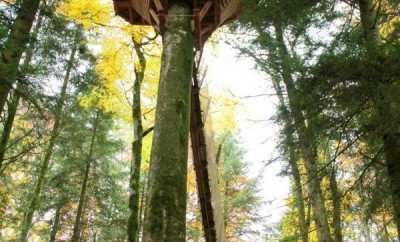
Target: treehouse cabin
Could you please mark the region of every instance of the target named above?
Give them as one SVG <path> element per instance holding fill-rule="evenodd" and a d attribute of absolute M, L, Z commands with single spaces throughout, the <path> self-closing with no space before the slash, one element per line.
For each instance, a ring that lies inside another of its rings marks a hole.
<path fill-rule="evenodd" d="M 217 28 L 235 19 L 238 15 L 240 11 L 240 0 L 190 0 L 193 11 L 193 23 L 195 28 L 196 48 L 201 49 L 205 42 Z M 163 34 L 165 27 L 165 23 L 168 12 L 168 0 L 114 0 L 115 13 L 134 25 L 152 25 L 159 33 Z"/>

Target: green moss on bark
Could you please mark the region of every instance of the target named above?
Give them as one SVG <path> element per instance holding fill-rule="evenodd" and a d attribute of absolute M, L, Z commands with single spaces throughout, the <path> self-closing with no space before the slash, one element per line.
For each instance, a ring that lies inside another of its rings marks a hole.
<path fill-rule="evenodd" d="M 163 37 L 163 50 L 156 116 L 150 166 L 148 200 L 144 229 L 143 241 L 150 242 L 181 242 L 185 241 L 186 221 L 186 189 L 189 124 L 190 98 L 194 40 L 191 25 L 191 8 L 186 5 L 174 3 L 170 7 L 166 25 L 166 31 Z"/>

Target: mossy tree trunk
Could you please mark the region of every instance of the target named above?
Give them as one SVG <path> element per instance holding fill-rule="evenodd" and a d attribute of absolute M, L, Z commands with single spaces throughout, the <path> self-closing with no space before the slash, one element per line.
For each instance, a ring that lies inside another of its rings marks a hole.
<path fill-rule="evenodd" d="M 11 31 L 4 45 L 4 49 L 0 54 L 0 115 L 3 113 L 4 107 L 11 89 L 16 80 L 18 72 L 18 66 L 23 53 L 25 50 L 30 38 L 30 32 L 37 12 L 38 12 L 40 0 L 23 0 L 17 12 L 17 16 L 11 28 Z"/>
<path fill-rule="evenodd" d="M 38 207 L 40 203 L 40 195 L 45 182 L 48 171 L 51 158 L 53 154 L 54 147 L 58 136 L 61 124 L 62 112 L 67 94 L 67 89 L 73 67 L 73 65 L 80 38 L 79 37 L 79 33 L 77 32 L 74 45 L 69 58 L 67 65 L 66 73 L 64 78 L 63 83 L 61 90 L 60 96 L 57 102 L 54 114 L 54 122 L 50 136 L 49 142 L 39 169 L 39 175 L 37 179 L 33 193 L 28 208 L 24 214 L 24 216 L 21 227 L 21 232 L 19 240 L 21 242 L 26 242 L 28 238 L 28 234 L 31 227 L 32 223 L 33 216 Z"/>
<path fill-rule="evenodd" d="M 382 138 L 387 170 L 390 182 L 394 217 L 394 221 L 397 226 L 398 238 L 400 241 L 400 119 L 397 108 L 400 103 L 395 103 L 390 98 L 385 95 L 385 91 L 390 90 L 392 84 L 383 80 L 377 80 L 372 84 L 376 85 L 370 89 L 376 91 L 376 92 L 373 98 L 375 111 L 379 116 L 379 122 L 377 125 Z M 371 0 L 358 0 L 361 22 L 364 35 L 364 42 L 371 59 L 375 59 L 375 54 L 380 53 L 379 46 L 381 42 L 377 18 L 379 13 L 374 8 L 374 2 Z"/>
<path fill-rule="evenodd" d="M 99 118 L 100 113 L 98 112 L 97 112 L 92 124 L 92 133 L 89 150 L 86 161 L 86 164 L 85 171 L 81 187 L 81 191 L 79 199 L 78 207 L 75 219 L 72 238 L 71 237 L 71 242 L 80 242 L 81 221 L 84 210 L 84 207 L 86 195 L 88 180 L 89 180 L 90 170 L 93 158 L 94 149 L 96 138 L 97 133 L 97 129 L 100 117 Z"/>
<path fill-rule="evenodd" d="M 132 145 L 132 158 L 130 180 L 129 210 L 128 227 L 127 234 L 128 232 L 128 242 L 137 242 L 139 235 L 139 225 L 140 215 L 139 211 L 140 183 L 142 152 L 143 129 L 142 122 L 141 97 L 141 87 L 144 77 L 146 62 L 141 46 L 133 37 L 132 40 L 138 60 L 135 64 L 135 79 L 132 96 L 133 96 L 132 105 L 133 131 L 134 139 Z"/>
<path fill-rule="evenodd" d="M 17 110 L 20 100 L 21 96 L 21 92 L 23 92 L 24 87 L 23 83 L 19 82 L 16 90 L 13 94 L 9 101 L 8 108 L 8 112 L 5 123 L 4 127 L 3 132 L 0 139 L 0 175 L 1 173 L 2 167 L 5 157 L 5 155 L 9 141 L 14 121 Z M 18 71 L 18 76 L 24 76 L 29 67 L 33 56 L 33 52 L 35 47 L 36 37 L 39 32 L 40 28 L 42 25 L 43 16 L 40 12 L 39 14 L 36 25 L 32 33 L 33 38 L 30 44 L 25 53 L 24 63 L 23 64 L 21 70 Z"/>
<path fill-rule="evenodd" d="M 278 50 L 282 65 L 282 80 L 285 85 L 288 98 L 289 106 L 293 120 L 294 126 L 299 138 L 299 148 L 304 159 L 304 164 L 307 175 L 307 182 L 313 211 L 312 213 L 314 221 L 316 225 L 317 236 L 319 242 L 332 242 L 328 220 L 327 212 L 324 198 L 321 186 L 321 179 L 318 170 L 317 149 L 315 139 L 311 125 L 312 124 L 306 125 L 306 119 L 297 101 L 299 96 L 292 75 L 291 68 L 289 64 L 290 57 L 284 41 L 283 32 L 283 28 L 279 22 L 275 22 L 274 25 L 278 46 Z"/>
<path fill-rule="evenodd" d="M 191 84 L 194 42 L 191 26 L 191 7 L 184 2 L 171 2 L 169 6 L 165 32 L 163 38 L 163 50 L 161 68 L 161 74 L 158 94 L 154 134 L 151 155 L 147 204 L 144 226 L 143 242 L 184 242 L 186 235 L 186 209 L 188 142 L 189 129 Z"/>

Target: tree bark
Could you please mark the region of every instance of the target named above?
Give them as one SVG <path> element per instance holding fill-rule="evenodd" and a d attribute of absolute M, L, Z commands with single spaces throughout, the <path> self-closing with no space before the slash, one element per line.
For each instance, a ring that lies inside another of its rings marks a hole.
<path fill-rule="evenodd" d="M 63 108 L 66 97 L 68 84 L 70 79 L 70 75 L 72 70 L 76 52 L 78 47 L 79 37 L 79 33 L 77 32 L 73 49 L 72 50 L 67 64 L 67 68 L 62 87 L 59 99 L 58 99 L 55 111 L 54 122 L 50 137 L 49 143 L 45 153 L 44 158 L 41 163 L 39 175 L 32 196 L 28 209 L 24 214 L 19 241 L 22 242 L 26 242 L 28 238 L 28 233 L 31 227 L 33 217 L 34 213 L 38 207 L 40 202 L 39 200 L 42 189 L 45 182 L 50 162 L 53 152 L 57 137 L 58 137 L 61 122 L 62 112 Z"/>
<path fill-rule="evenodd" d="M 386 82 L 377 80 L 374 90 L 378 90 L 378 95 L 373 98 L 376 111 L 380 118 L 380 123 L 376 126 L 381 127 L 384 152 L 391 190 L 394 219 L 397 226 L 398 238 L 400 241 L 400 120 L 398 120 L 397 110 L 394 106 L 398 105 L 398 103 L 393 104 L 392 101 L 387 99 L 385 95 L 379 95 L 379 91 L 384 85 L 384 90 L 389 90 L 391 84 Z M 360 17 L 364 35 L 364 39 L 366 47 L 369 52 L 371 60 L 374 58 L 374 54 L 378 47 L 381 41 L 378 28 L 377 14 L 374 8 L 372 0 L 358 0 L 360 11 Z"/>
<path fill-rule="evenodd" d="M 5 158 L 5 155 L 10 137 L 15 117 L 21 96 L 20 93 L 24 88 L 22 83 L 18 83 L 17 89 L 14 93 L 10 101 L 8 108 L 8 113 L 1 138 L 0 143 L 0 171 L 2 170 L 2 166 Z M 33 52 L 35 47 L 36 37 L 31 42 L 25 53 L 26 54 L 23 65 L 21 70 L 18 70 L 18 75 L 21 76 L 25 75 L 26 71 L 30 64 L 33 56 Z M 36 36 L 38 33 L 42 24 L 43 15 L 40 12 L 39 14 L 36 25 L 32 33 L 32 36 Z M 1 115 L 1 110 L 0 113 Z"/>
<path fill-rule="evenodd" d="M 139 208 L 140 186 L 141 165 L 143 132 L 141 102 L 141 86 L 144 79 L 144 75 L 146 66 L 146 62 L 140 43 L 138 43 L 132 38 L 136 54 L 138 58 L 138 62 L 135 66 L 135 77 L 136 77 L 133 88 L 132 116 L 133 120 L 133 130 L 134 140 L 132 144 L 132 158 L 130 184 L 129 210 L 130 212 L 128 220 L 128 242 L 137 242 L 139 235 L 139 223 L 140 217 Z"/>
<path fill-rule="evenodd" d="M 278 81 L 273 81 L 275 91 L 276 91 L 282 111 L 282 117 L 284 124 L 284 133 L 289 156 L 288 160 L 291 171 L 292 177 L 295 183 L 295 188 L 296 205 L 299 215 L 299 226 L 301 237 L 302 242 L 308 242 L 308 228 L 306 220 L 305 205 L 301 177 L 297 161 L 298 160 L 295 148 L 294 135 L 293 137 L 294 129 L 290 113 L 286 106 L 282 90 L 280 85 Z"/>
<path fill-rule="evenodd" d="M 297 99 L 298 97 L 297 90 L 291 75 L 291 68 L 288 62 L 290 57 L 285 44 L 283 36 L 283 30 L 281 24 L 275 21 L 274 25 L 277 41 L 279 45 L 278 49 L 280 57 L 282 61 L 282 79 L 285 85 L 288 96 L 289 106 L 293 119 L 296 131 L 299 137 L 299 147 L 302 154 L 307 175 L 307 184 L 309 189 L 313 212 L 313 218 L 316 225 L 317 235 L 319 242 L 332 242 L 328 221 L 327 213 L 325 205 L 325 200 L 322 191 L 318 172 L 317 157 L 317 149 L 314 135 L 310 124 L 306 127 L 306 119 L 303 114 L 301 109 L 298 105 Z"/>
<path fill-rule="evenodd" d="M 337 242 L 342 242 L 343 240 L 342 228 L 341 209 L 341 197 L 342 197 L 338 187 L 336 175 L 337 175 L 336 168 L 337 167 L 333 166 L 331 172 L 329 179 L 329 184 L 332 197 L 333 207 L 333 219 L 334 237 L 334 241 Z"/>
<path fill-rule="evenodd" d="M 79 242 L 80 240 L 81 221 L 83 212 L 84 210 L 84 205 L 86 196 L 87 186 L 89 178 L 91 165 L 93 158 L 94 148 L 99 120 L 99 111 L 97 111 L 96 116 L 93 121 L 93 129 L 92 133 L 90 146 L 89 151 L 86 162 L 86 167 L 84 176 L 81 188 L 81 190 L 78 207 L 73 230 L 73 234 L 71 240 L 71 242 Z"/>
<path fill-rule="evenodd" d="M 62 205 L 62 203 L 58 204 L 57 206 L 55 215 L 54 220 L 51 231 L 49 242 L 55 242 L 56 236 L 59 229 L 61 213 Z"/>
<path fill-rule="evenodd" d="M 390 133 L 384 137 L 384 147 L 386 162 L 387 169 L 389 177 L 392 196 L 393 209 L 394 213 L 394 220 L 397 226 L 398 238 L 400 242 L 400 133 L 396 134 Z"/>
<path fill-rule="evenodd" d="M 8 145 L 13 125 L 13 124 L 17 110 L 18 104 L 19 104 L 20 96 L 18 93 L 15 93 L 13 97 L 10 101 L 11 101 L 8 106 L 8 112 L 6 120 L 0 142 L 0 174 L 1 172 L 5 157 L 5 154 L 8 148 Z"/>
<path fill-rule="evenodd" d="M 166 28 L 163 38 L 163 49 L 161 69 L 161 75 L 158 94 L 156 116 L 151 156 L 146 217 L 145 216 L 143 241 L 150 242 L 184 242 L 186 235 L 186 204 L 187 182 L 188 137 L 189 133 L 190 103 L 192 68 L 194 55 L 193 51 L 194 45 L 193 35 L 191 27 L 191 7 L 183 2 L 170 2 L 166 24 Z"/>
<path fill-rule="evenodd" d="M 0 115 L 2 115 L 7 98 L 10 91 L 17 78 L 18 71 L 18 67 L 22 54 L 25 50 L 30 38 L 30 32 L 37 12 L 39 8 L 40 0 L 23 0 L 17 12 L 17 16 L 11 28 L 11 31 L 9 36 L 4 44 L 4 48 L 0 56 Z"/>

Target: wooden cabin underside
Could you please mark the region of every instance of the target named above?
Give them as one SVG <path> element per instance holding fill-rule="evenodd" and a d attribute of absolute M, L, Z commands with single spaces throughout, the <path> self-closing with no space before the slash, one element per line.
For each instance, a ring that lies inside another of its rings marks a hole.
<path fill-rule="evenodd" d="M 196 46 L 199 50 L 202 48 L 205 42 L 217 28 L 235 19 L 238 15 L 240 11 L 240 0 L 191 0 L 191 3 L 193 11 L 193 22 L 195 29 Z M 155 27 L 156 31 L 162 34 L 165 30 L 165 23 L 168 12 L 168 0 L 114 0 L 115 13 L 134 25 L 150 25 Z"/>

